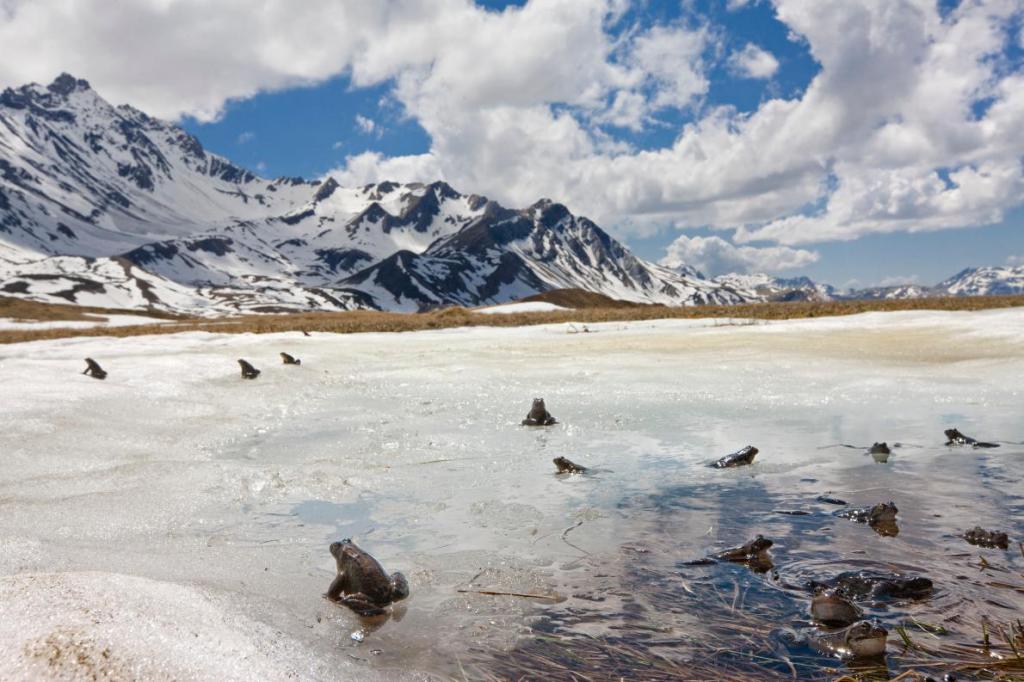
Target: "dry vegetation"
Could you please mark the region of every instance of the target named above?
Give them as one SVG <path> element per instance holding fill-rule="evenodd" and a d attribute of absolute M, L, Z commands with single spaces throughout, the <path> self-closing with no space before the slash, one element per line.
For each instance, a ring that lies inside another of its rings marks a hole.
<path fill-rule="evenodd" d="M 138 316 L 148 316 L 163 320 L 182 319 L 181 316 L 155 311 L 147 311 L 83 306 L 68 304 L 59 304 L 41 303 L 12 297 L 0 296 L 0 318 L 7 318 L 28 321 L 98 321 L 105 319 L 96 315 L 128 314 Z"/>
<path fill-rule="evenodd" d="M 163 324 L 87 329 L 48 329 L 0 331 L 0 344 L 76 336 L 129 336 L 196 331 L 228 333 L 269 333 L 306 330 L 312 332 L 350 333 L 365 332 L 399 332 L 470 326 L 508 327 L 555 323 L 587 324 L 600 322 L 687 318 L 744 318 L 773 320 L 848 315 L 874 311 L 941 310 L 977 310 L 1024 306 L 1024 296 L 964 297 L 885 301 L 855 301 L 768 303 L 722 306 L 676 307 L 615 303 L 614 308 L 604 302 L 574 294 L 563 302 L 574 300 L 576 305 L 588 305 L 591 299 L 598 305 L 563 311 L 483 315 L 464 308 L 455 307 L 415 314 L 367 311 L 249 315 L 214 319 L 188 318 L 148 313 L 153 316 L 174 320 Z M 0 298 L 0 317 L 47 320 L 90 319 L 86 317 L 58 317 L 76 312 L 140 313 L 133 311 L 57 306 L 27 302 L 9 303 L 12 299 Z M 24 306 L 19 316 L 5 306 Z M 543 300 L 556 301 L 548 294 Z"/>

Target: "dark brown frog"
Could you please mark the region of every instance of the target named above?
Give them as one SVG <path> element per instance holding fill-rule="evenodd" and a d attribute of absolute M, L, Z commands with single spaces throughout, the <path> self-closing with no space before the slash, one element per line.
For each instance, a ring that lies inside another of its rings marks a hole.
<path fill-rule="evenodd" d="M 82 373 L 96 379 L 102 380 L 107 377 L 107 373 L 96 361 L 91 358 L 86 358 L 85 360 L 87 367 Z"/>
<path fill-rule="evenodd" d="M 813 597 L 810 608 L 810 613 L 815 620 L 830 626 L 848 626 L 859 620 L 862 616 L 862 611 L 841 590 L 833 589 L 823 589 L 817 591 Z"/>
<path fill-rule="evenodd" d="M 964 533 L 963 538 L 970 544 L 983 547 L 1007 550 L 1009 546 L 1009 539 L 1007 533 L 996 531 L 988 531 L 983 529 L 979 526 Z"/>
<path fill-rule="evenodd" d="M 811 637 L 811 642 L 815 648 L 823 652 L 837 656 L 844 659 L 870 659 L 884 656 L 886 648 L 888 631 L 879 624 L 866 621 L 862 621 L 838 631 L 821 633 Z"/>
<path fill-rule="evenodd" d="M 759 451 L 756 447 L 749 445 L 733 453 L 727 455 L 714 462 L 711 466 L 715 468 L 728 468 L 752 464 Z"/>
<path fill-rule="evenodd" d="M 244 359 L 239 359 L 238 362 L 241 369 L 241 377 L 244 379 L 256 379 L 259 375 L 261 371 L 257 369 Z"/>
<path fill-rule="evenodd" d="M 361 616 L 373 616 L 385 613 L 387 606 L 409 596 L 408 582 L 402 573 L 396 572 L 389 576 L 380 564 L 371 555 L 355 545 L 349 538 L 330 544 L 330 553 L 335 557 L 337 565 L 337 575 L 331 584 L 325 596 L 329 599 L 345 605 Z"/>
<path fill-rule="evenodd" d="M 988 442 L 979 441 L 971 437 L 965 435 L 954 428 L 943 431 L 947 439 L 946 446 L 970 446 L 976 448 L 995 448 L 1000 447 L 999 444 Z"/>
<path fill-rule="evenodd" d="M 541 398 L 534 398 L 531 409 L 526 418 L 522 421 L 522 425 L 531 426 L 549 426 L 558 422 L 546 409 L 544 400 Z"/>
<path fill-rule="evenodd" d="M 556 465 L 558 474 L 582 474 L 587 472 L 588 468 L 576 464 L 567 458 L 559 456 L 553 459 L 553 463 Z"/>
<path fill-rule="evenodd" d="M 873 525 L 884 523 L 891 523 L 896 521 L 898 509 L 892 501 L 885 503 L 880 503 L 867 507 L 840 510 L 833 512 L 834 516 L 845 518 L 861 523 L 866 523 Z"/>
<path fill-rule="evenodd" d="M 813 592 L 828 589 L 836 590 L 840 594 L 854 601 L 870 600 L 883 601 L 906 599 L 919 599 L 929 596 L 933 591 L 933 584 L 931 580 L 922 576 L 907 576 L 897 573 L 881 573 L 869 570 L 843 572 L 825 581 L 809 581 L 806 587 Z"/>

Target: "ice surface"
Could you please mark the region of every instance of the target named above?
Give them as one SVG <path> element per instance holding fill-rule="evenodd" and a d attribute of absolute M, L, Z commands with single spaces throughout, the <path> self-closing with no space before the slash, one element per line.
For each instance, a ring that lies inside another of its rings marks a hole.
<path fill-rule="evenodd" d="M 840 490 L 856 503 L 873 503 L 878 486 L 897 479 L 906 489 L 900 512 L 929 529 L 954 505 L 967 511 L 963 522 L 1020 531 L 1022 510 L 1006 503 L 1006 487 L 1021 486 L 1008 464 L 1021 456 L 1020 445 L 985 454 L 983 483 L 976 455 L 935 446 L 950 425 L 983 439 L 1024 440 L 1019 414 L 1024 353 L 1024 311 L 897 313 L 767 324 L 697 320 L 594 324 L 589 335 L 572 334 L 570 325 L 458 329 L 399 334 L 225 335 L 194 333 L 150 337 L 69 339 L 0 346 L 0 678 L 45 675 L 82 678 L 108 671 L 115 677 L 359 679 L 437 674 L 456 677 L 468 651 L 504 651 L 541 615 L 582 606 L 619 609 L 623 596 L 604 592 L 607 577 L 636 563 L 625 549 L 636 545 L 675 561 L 735 542 L 752 528 L 782 534 L 781 523 L 750 512 L 738 519 L 734 493 L 751 489 L 793 505 L 794 495 Z M 413 592 L 388 621 L 365 629 L 352 614 L 321 599 L 335 571 L 327 545 L 350 536 L 391 570 L 404 571 Z M 884 468 L 858 452 L 819 446 L 880 440 L 922 444 L 915 450 L 897 450 Z M 703 465 L 750 442 L 762 450 L 753 468 L 719 471 Z M 836 527 L 837 544 L 867 544 L 883 553 L 896 546 L 848 524 Z M 534 397 L 543 397 L 559 425 L 538 430 L 519 426 Z M 687 485 L 687 507 L 661 524 L 662 492 Z M 560 454 L 594 470 L 591 476 L 558 477 L 550 460 Z M 647 603 L 659 627 L 692 627 L 693 618 L 659 612 Z M 80 375 L 88 355 L 110 372 L 105 382 Z M 264 372 L 257 381 L 240 380 L 236 358 L 245 358 Z M 279 350 L 302 358 L 300 367 L 280 365 Z M 481 591 L 527 594 L 538 598 L 485 595 Z"/>

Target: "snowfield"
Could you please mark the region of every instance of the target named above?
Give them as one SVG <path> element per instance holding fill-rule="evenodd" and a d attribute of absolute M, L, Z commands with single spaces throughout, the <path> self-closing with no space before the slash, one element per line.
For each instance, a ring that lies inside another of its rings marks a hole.
<path fill-rule="evenodd" d="M 142 315 L 120 314 L 88 314 L 89 320 L 61 320 L 47 321 L 0 318 L 0 331 L 37 330 L 46 329 L 107 327 L 128 326 L 148 324 L 164 324 L 170 321 Z"/>
<path fill-rule="evenodd" d="M 531 312 L 548 312 L 565 310 L 569 310 L 569 308 L 546 302 L 538 301 L 533 302 L 524 302 L 512 303 L 476 309 L 474 312 L 485 314 L 509 314 Z"/>
<path fill-rule="evenodd" d="M 0 346 L 0 678 L 422 679 L 424 675 L 457 676 L 468 656 L 509 648 L 537 616 L 576 607 L 615 609 L 621 600 L 584 600 L 597 581 L 622 570 L 623 544 L 641 542 L 677 562 L 735 538 L 735 510 L 711 498 L 669 529 L 651 522 L 652 506 L 631 504 L 675 481 L 713 489 L 757 484 L 760 494 L 784 497 L 877 487 L 880 469 L 859 453 L 820 446 L 885 440 L 921 444 L 911 455 L 898 450 L 885 472 L 893 486 L 910 480 L 900 511 L 923 524 L 953 504 L 967 505 L 974 523 L 1024 528 L 1024 519 L 991 488 L 976 486 L 973 460 L 935 445 L 950 425 L 982 438 L 1024 441 L 1019 411 L 1024 360 L 1024 310 L 876 313 L 851 317 L 766 323 L 688 320 L 590 324 L 591 334 L 571 334 L 570 325 L 458 329 L 396 334 L 169 335 L 75 338 Z M 350 536 L 391 570 L 403 570 L 413 591 L 391 620 L 368 627 L 321 597 L 335 573 L 328 543 Z M 908 550 L 848 524 L 837 527 L 835 547 L 868 545 L 879 553 L 937 551 L 925 541 Z M 762 451 L 748 472 L 708 470 L 705 462 L 752 442 Z M 549 429 L 524 429 L 519 422 L 539 395 L 560 423 Z M 555 477 L 551 458 L 562 455 L 599 471 L 593 476 Z M 786 557 L 784 530 L 763 516 L 746 515 L 742 522 L 761 524 L 778 539 L 775 556 Z M 549 601 L 477 595 L 466 588 L 549 595 Z M 110 373 L 103 382 L 79 374 L 92 356 Z M 256 382 L 238 378 L 238 357 L 263 370 Z M 280 350 L 302 358 L 300 368 L 280 365 Z M 1021 453 L 1005 445 L 991 464 Z"/>

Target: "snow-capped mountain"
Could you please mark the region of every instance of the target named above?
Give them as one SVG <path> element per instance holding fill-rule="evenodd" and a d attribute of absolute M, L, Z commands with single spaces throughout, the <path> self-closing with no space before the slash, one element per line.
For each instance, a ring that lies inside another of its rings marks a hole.
<path fill-rule="evenodd" d="M 935 294 L 932 288 L 914 284 L 895 285 L 874 287 L 852 290 L 843 295 L 843 298 L 862 300 L 891 300 L 924 298 L 940 294 Z"/>
<path fill-rule="evenodd" d="M 708 279 L 691 267 L 666 268 L 638 258 L 587 218 L 573 215 L 565 206 L 546 199 L 524 209 L 510 209 L 479 195 L 463 195 L 444 182 L 401 184 L 386 182 L 354 188 L 341 187 L 335 180 L 265 179 L 207 151 L 187 132 L 126 105 L 111 106 L 84 81 L 65 74 L 46 86 L 32 84 L 0 93 L 0 294 L 57 302 L 209 314 L 240 311 L 339 310 L 366 308 L 412 311 L 454 304 L 470 306 L 496 304 L 555 289 L 577 288 L 628 301 L 674 305 L 783 301 L 1024 293 L 1024 268 L 971 268 L 934 287 L 883 287 L 843 293 L 808 279 L 734 274 Z"/>
<path fill-rule="evenodd" d="M 839 297 L 838 292 L 830 285 L 816 283 L 807 277 L 787 278 L 780 278 L 765 274 L 734 274 L 716 276 L 712 281 L 716 282 L 735 290 L 751 300 L 774 301 L 830 301 Z"/>
<path fill-rule="evenodd" d="M 264 179 L 204 150 L 196 139 L 172 124 L 154 119 L 128 105 L 111 106 L 82 80 L 64 74 L 47 86 L 32 84 L 0 94 L 0 293 L 43 300 L 199 312 L 369 308 L 419 310 L 447 304 L 476 305 L 497 303 L 556 288 L 575 287 L 626 300 L 680 305 L 742 302 L 751 298 L 725 283 L 706 280 L 693 271 L 674 271 L 639 259 L 592 222 L 547 199 L 521 210 L 509 209 L 478 195 L 463 195 L 444 183 L 402 185 L 388 182 L 346 189 L 333 180 Z"/>
<path fill-rule="evenodd" d="M 843 295 L 844 298 L 867 299 L 905 299 L 935 297 L 1013 295 L 1024 294 L 1024 266 L 992 266 L 968 268 L 934 286 L 926 286 L 911 284 L 868 288 L 851 291 Z"/>
<path fill-rule="evenodd" d="M 989 295 L 1008 295 L 1024 293 L 1024 266 L 1005 266 L 1001 267 L 990 267 L 968 268 L 933 287 L 937 295 L 966 296 Z"/>

